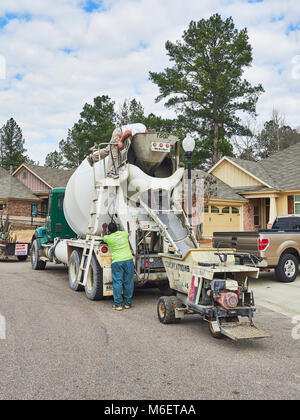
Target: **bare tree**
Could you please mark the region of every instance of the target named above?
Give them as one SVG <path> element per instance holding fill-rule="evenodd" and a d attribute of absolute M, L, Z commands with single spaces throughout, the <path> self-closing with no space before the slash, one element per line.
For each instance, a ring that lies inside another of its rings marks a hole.
<path fill-rule="evenodd" d="M 248 134 L 244 136 L 234 136 L 232 139 L 232 143 L 234 154 L 237 157 L 241 159 L 255 161 L 256 159 L 257 140 L 257 136 L 259 132 L 258 123 L 256 119 L 248 118 L 245 122 L 245 126 L 248 130 Z"/>

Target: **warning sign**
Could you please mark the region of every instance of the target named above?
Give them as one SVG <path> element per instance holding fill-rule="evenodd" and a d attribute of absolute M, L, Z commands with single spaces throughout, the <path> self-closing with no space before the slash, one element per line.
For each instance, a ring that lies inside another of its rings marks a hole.
<path fill-rule="evenodd" d="M 21 256 L 28 255 L 28 244 L 16 244 L 15 247 L 15 255 L 17 256 Z"/>

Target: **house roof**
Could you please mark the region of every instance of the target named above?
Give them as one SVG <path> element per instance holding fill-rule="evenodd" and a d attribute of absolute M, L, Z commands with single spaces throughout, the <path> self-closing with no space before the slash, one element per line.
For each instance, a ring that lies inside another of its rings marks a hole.
<path fill-rule="evenodd" d="M 300 168 L 299 164 L 300 160 L 300 142 L 282 151 L 277 153 L 266 159 L 261 162 L 264 168 L 270 175 L 274 179 L 274 183 L 277 188 L 283 190 L 295 190 L 300 189 Z"/>
<path fill-rule="evenodd" d="M 7 172 L 4 168 L 0 167 L 0 180 L 3 176 L 7 176 L 9 174 L 8 171 Z"/>
<path fill-rule="evenodd" d="M 28 170 L 36 176 L 50 188 L 62 187 L 66 187 L 67 184 L 72 174 L 74 173 L 75 169 L 67 170 L 53 168 L 41 166 L 25 164 L 23 164 L 12 174 L 14 175 L 18 173 L 22 168 L 26 168 Z"/>
<path fill-rule="evenodd" d="M 14 198 L 19 199 L 27 199 L 36 201 L 40 201 L 25 185 L 16 178 L 15 178 L 2 168 L 0 168 L 0 199 Z"/>
<path fill-rule="evenodd" d="M 209 174 L 201 170 L 192 170 L 192 179 L 204 180 L 208 181 L 209 189 L 209 198 L 214 199 L 234 200 L 243 201 L 248 201 L 244 197 L 240 195 L 231 187 L 212 174 Z M 185 173 L 185 178 L 187 178 L 187 170 Z"/>
<path fill-rule="evenodd" d="M 299 166 L 300 158 L 300 142 L 280 152 L 278 152 L 268 158 L 258 162 L 250 161 L 226 156 L 219 161 L 209 172 L 210 173 L 225 159 L 243 170 L 262 183 L 262 186 L 251 187 L 252 191 L 265 189 L 286 190 L 284 191 L 293 190 L 300 190 L 300 170 Z M 250 190 L 246 187 L 242 187 L 233 189 L 237 192 L 242 192 Z"/>
<path fill-rule="evenodd" d="M 275 182 L 270 173 L 265 169 L 263 165 L 263 161 L 259 162 L 243 160 L 244 159 L 235 158 L 231 157 L 227 157 L 227 159 L 236 164 L 243 169 L 259 180 L 268 187 L 270 188 L 275 186 Z"/>

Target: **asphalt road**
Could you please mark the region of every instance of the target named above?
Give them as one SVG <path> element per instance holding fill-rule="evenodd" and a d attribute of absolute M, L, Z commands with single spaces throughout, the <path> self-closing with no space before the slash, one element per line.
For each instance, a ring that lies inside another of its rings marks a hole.
<path fill-rule="evenodd" d="M 273 337 L 256 341 L 233 342 L 228 339 L 216 340 L 209 334 L 206 323 L 197 316 L 188 316 L 178 325 L 161 325 L 156 316 L 156 304 L 159 293 L 157 289 L 140 290 L 136 292 L 133 308 L 128 311 L 116 312 L 111 309 L 112 301 L 90 302 L 83 293 L 75 293 L 69 289 L 66 271 L 63 267 L 51 265 L 45 272 L 33 272 L 29 263 L 9 262 L 0 262 L 0 312 L 7 320 L 6 340 L 0 340 L 0 399 L 135 399 L 167 400 L 193 399 L 300 399 L 300 366 L 299 361 L 300 341 L 292 338 L 293 325 L 290 317 L 278 310 L 271 310 L 266 303 L 270 291 L 274 289 L 278 299 L 284 294 L 288 301 L 288 292 L 294 300 L 296 292 L 300 303 L 300 278 L 293 286 L 276 283 L 273 273 L 251 283 L 257 294 L 258 310 L 255 319 L 256 325 L 270 332 Z M 281 301 L 278 307 L 288 309 L 288 304 Z M 296 312 L 292 310 L 290 316 L 300 312 L 296 302 Z"/>

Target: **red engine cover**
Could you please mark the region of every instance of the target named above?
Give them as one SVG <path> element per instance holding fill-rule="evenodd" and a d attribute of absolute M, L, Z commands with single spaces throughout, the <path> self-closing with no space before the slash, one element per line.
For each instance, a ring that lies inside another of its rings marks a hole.
<path fill-rule="evenodd" d="M 235 308 L 238 304 L 238 296 L 236 293 L 230 292 L 222 292 L 224 293 L 220 293 L 220 297 L 219 297 L 215 300 L 224 308 L 228 310 Z"/>

